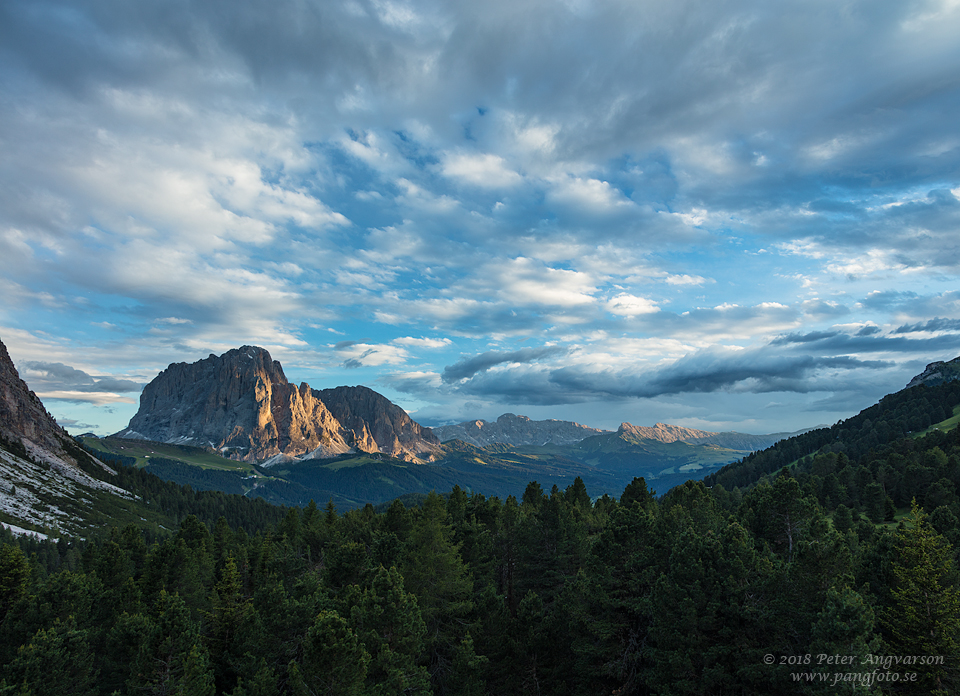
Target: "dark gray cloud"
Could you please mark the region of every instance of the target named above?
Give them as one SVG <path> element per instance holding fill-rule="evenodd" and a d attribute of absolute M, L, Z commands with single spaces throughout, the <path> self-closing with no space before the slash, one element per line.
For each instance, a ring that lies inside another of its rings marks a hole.
<path fill-rule="evenodd" d="M 849 391 L 855 392 L 850 398 L 863 399 L 865 374 L 892 371 L 898 364 L 890 360 L 867 360 L 843 353 L 867 352 L 939 355 L 951 350 L 960 351 L 960 341 L 955 337 L 913 340 L 901 338 L 878 337 L 874 334 L 853 336 L 836 332 L 824 332 L 819 336 L 805 335 L 778 339 L 763 347 L 744 350 L 706 349 L 692 353 L 659 370 L 613 370 L 599 371 L 583 365 L 557 367 L 541 366 L 520 366 L 494 373 L 464 372 L 470 378 L 455 386 L 457 392 L 478 396 L 495 397 L 526 404 L 567 404 L 602 399 L 654 398 L 667 395 L 707 393 L 722 391 L 752 393 L 783 392 L 799 393 Z M 803 352 L 816 347 L 817 353 Z"/>
<path fill-rule="evenodd" d="M 92 393 L 121 393 L 138 392 L 142 389 L 143 385 L 130 380 L 120 379 L 110 376 L 92 376 L 85 372 L 64 364 L 56 362 L 28 361 L 23 364 L 28 372 L 29 384 L 34 391 L 74 391 Z"/>
<path fill-rule="evenodd" d="M 363 352 L 362 354 L 355 358 L 350 358 L 342 362 L 342 367 L 348 369 L 356 369 L 364 366 L 363 359 L 379 352 L 374 348 L 370 348 Z M 357 342 L 345 342 L 355 346 Z"/>
<path fill-rule="evenodd" d="M 795 343 L 807 343 L 820 341 L 837 336 L 839 332 L 835 331 L 818 331 L 805 334 L 792 334 L 776 338 L 770 343 L 773 345 L 781 345 Z"/>
<path fill-rule="evenodd" d="M 56 421 L 61 427 L 74 430 L 75 432 L 86 431 L 92 431 L 97 430 L 100 426 L 96 424 L 85 423 L 85 422 L 70 418 L 65 418 L 57 417 Z"/>
<path fill-rule="evenodd" d="M 895 329 L 893 333 L 900 334 L 923 332 L 956 332 L 960 331 L 960 319 L 947 319 L 938 317 L 927 321 L 919 323 L 901 325 Z"/>
<path fill-rule="evenodd" d="M 499 364 L 512 363 L 529 363 L 540 359 L 565 353 L 568 349 L 558 346 L 548 346 L 539 348 L 525 348 L 515 351 L 508 352 L 488 351 L 474 357 L 462 360 L 452 365 L 445 367 L 442 376 L 442 382 L 451 383 L 464 379 L 472 377 L 478 373 L 483 372 Z"/>

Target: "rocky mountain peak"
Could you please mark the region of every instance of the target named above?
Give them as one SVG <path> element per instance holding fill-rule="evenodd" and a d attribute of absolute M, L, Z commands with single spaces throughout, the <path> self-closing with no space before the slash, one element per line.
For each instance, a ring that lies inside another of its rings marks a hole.
<path fill-rule="evenodd" d="M 414 423 L 405 413 L 382 396 L 364 387 L 346 387 L 318 392 L 304 382 L 297 387 L 288 382 L 278 361 L 274 361 L 264 348 L 245 346 L 194 363 L 173 363 L 144 388 L 138 412 L 119 436 L 214 447 L 229 456 L 248 461 L 263 461 L 279 455 L 329 457 L 355 450 L 379 452 L 413 461 L 439 453 L 439 444 L 429 431 Z M 331 412 L 331 405 L 335 407 L 339 416 Z"/>
<path fill-rule="evenodd" d="M 32 524 L 59 525 L 69 523 L 69 514 L 56 505 L 49 504 L 52 497 L 64 498 L 84 506 L 90 489 L 106 490 L 119 495 L 127 495 L 125 491 L 96 479 L 81 468 L 76 458 L 68 451 L 68 447 L 78 456 L 83 456 L 74 445 L 69 435 L 46 410 L 40 400 L 20 377 L 4 344 L 0 341 L 0 431 L 6 443 L 0 454 L 0 510 L 14 519 Z M 93 457 L 87 457 L 88 463 L 101 467 L 105 473 L 116 473 Z M 77 485 L 88 489 L 85 493 Z"/>

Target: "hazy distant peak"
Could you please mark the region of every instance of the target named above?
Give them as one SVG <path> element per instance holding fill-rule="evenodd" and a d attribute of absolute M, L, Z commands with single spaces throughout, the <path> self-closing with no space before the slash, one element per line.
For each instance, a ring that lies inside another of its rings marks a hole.
<path fill-rule="evenodd" d="M 497 443 L 509 444 L 514 446 L 533 445 L 568 445 L 608 431 L 587 427 L 575 422 L 551 419 L 536 421 L 526 416 L 506 413 L 498 417 L 495 422 L 489 422 L 481 419 L 432 428 L 434 434 L 444 442 L 456 439 L 478 447 L 484 447 Z"/>

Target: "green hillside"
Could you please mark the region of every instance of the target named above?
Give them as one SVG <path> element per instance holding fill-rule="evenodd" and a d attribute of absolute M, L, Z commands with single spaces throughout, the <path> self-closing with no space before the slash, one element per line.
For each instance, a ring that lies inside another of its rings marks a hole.
<path fill-rule="evenodd" d="M 151 459 L 166 459 L 179 461 L 205 469 L 214 469 L 254 474 L 255 470 L 251 464 L 223 457 L 210 449 L 140 440 L 109 437 L 104 438 L 86 437 L 81 440 L 83 445 L 95 453 L 100 452 L 109 458 L 134 458 L 133 466 L 142 467 L 149 466 Z"/>
<path fill-rule="evenodd" d="M 695 445 L 623 438 L 614 433 L 593 437 L 573 446 L 514 446 L 499 444 L 479 448 L 457 440 L 444 443 L 442 459 L 428 464 L 415 465 L 382 455 L 348 454 L 329 459 L 293 460 L 267 468 L 225 458 L 207 449 L 121 438 L 84 438 L 84 446 L 106 459 L 134 466 L 197 490 L 217 490 L 262 498 L 277 504 L 302 506 L 313 500 L 320 502 L 331 500 L 341 509 L 352 509 L 369 503 L 375 505 L 409 494 L 422 494 L 459 485 L 466 490 L 504 497 L 520 495 L 529 481 L 536 480 L 548 490 L 555 485 L 563 490 L 579 476 L 597 495 L 618 493 L 635 477 L 643 476 L 660 492 L 742 457 L 746 453 L 710 445 Z"/>

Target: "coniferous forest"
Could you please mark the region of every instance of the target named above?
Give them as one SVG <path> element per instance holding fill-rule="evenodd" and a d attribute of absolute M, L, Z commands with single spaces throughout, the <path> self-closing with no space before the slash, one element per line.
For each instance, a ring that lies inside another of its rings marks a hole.
<path fill-rule="evenodd" d="M 487 497 L 457 488 L 407 507 L 402 502 L 339 513 L 333 505 L 286 509 L 219 493 L 197 494 L 133 469 L 121 470 L 125 483 L 173 514 L 180 524 L 168 533 L 127 524 L 86 540 L 47 542 L 6 534 L 0 547 L 0 695 L 86 694 L 278 695 L 283 694 L 558 694 L 952 694 L 960 689 L 960 590 L 956 550 L 960 547 L 960 429 L 917 436 L 908 433 L 948 415 L 956 402 L 955 385 L 914 391 L 930 413 L 897 412 L 898 402 L 805 437 L 814 444 L 785 441 L 699 482 L 687 482 L 660 497 L 638 478 L 618 496 L 593 499 L 579 478 L 564 490 L 529 484 L 520 499 Z"/>

